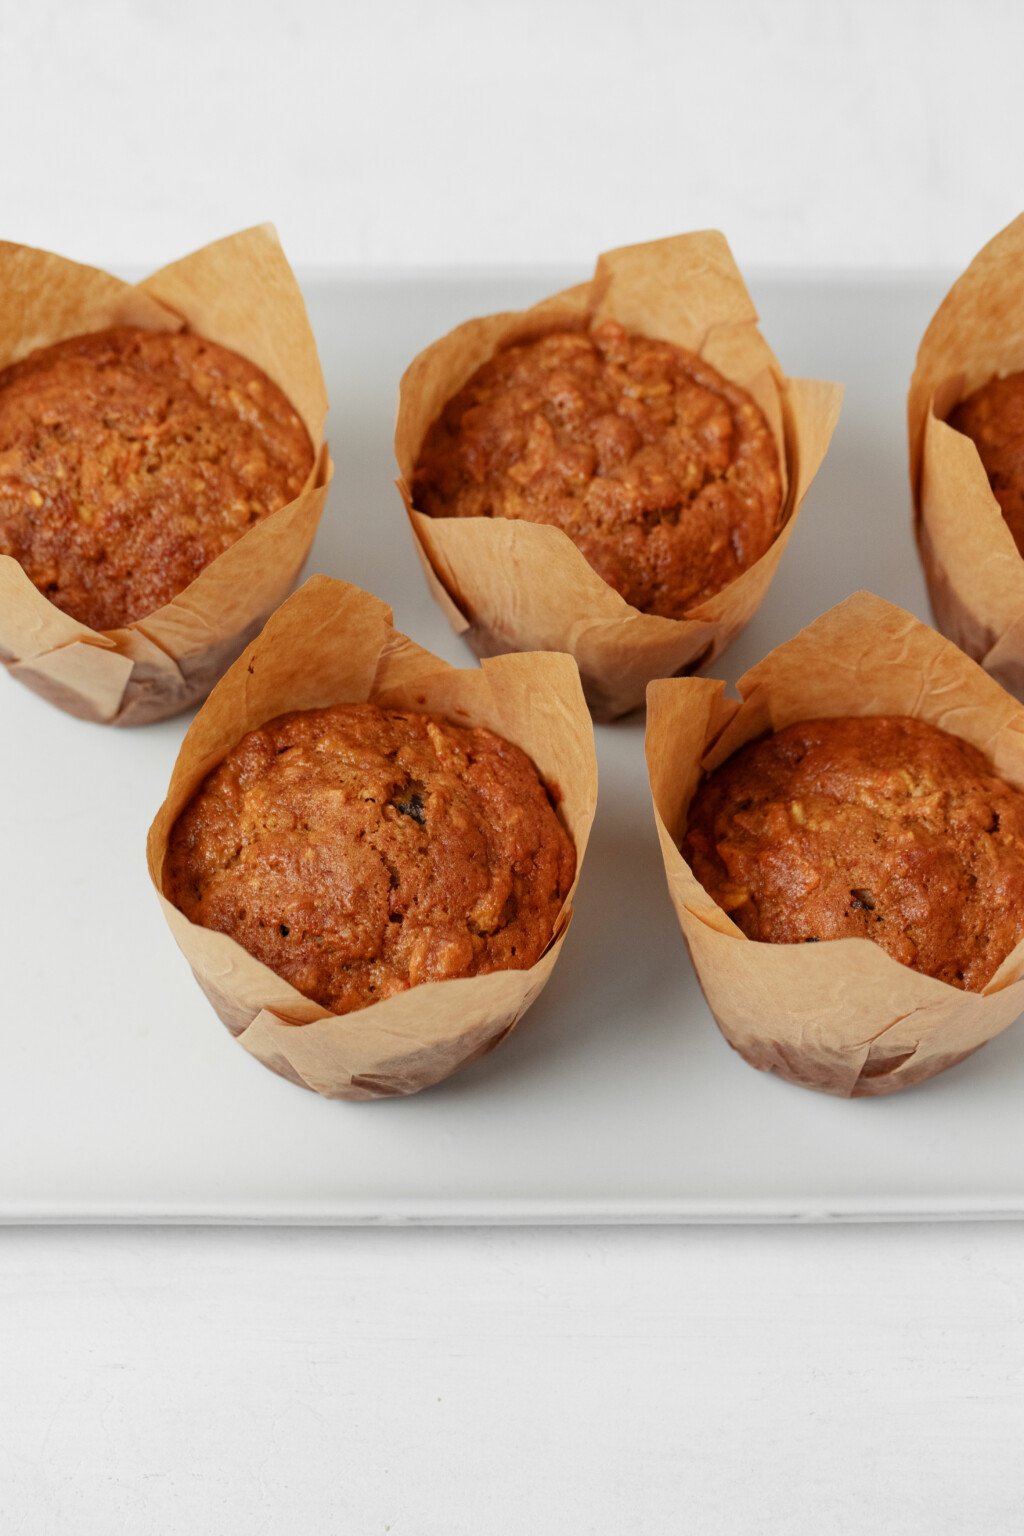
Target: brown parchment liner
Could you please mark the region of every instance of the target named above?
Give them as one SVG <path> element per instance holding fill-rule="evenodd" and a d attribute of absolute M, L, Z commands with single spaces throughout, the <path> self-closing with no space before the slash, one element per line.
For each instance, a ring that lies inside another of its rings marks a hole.
<path fill-rule="evenodd" d="M 0 369 L 39 347 L 73 336 L 123 324 L 156 330 L 187 329 L 231 349 L 259 366 L 285 393 L 304 422 L 314 449 L 314 465 L 303 491 L 293 501 L 256 524 L 164 607 L 123 628 L 99 632 L 66 615 L 37 589 L 14 558 L 0 555 L 0 656 L 11 675 L 71 714 L 93 721 L 122 725 L 153 721 L 181 711 L 202 698 L 293 585 L 311 546 L 333 471 L 324 437 L 327 397 L 315 343 L 299 287 L 271 225 L 261 225 L 214 242 L 133 285 L 98 270 L 31 247 L 0 241 Z"/>
<path fill-rule="evenodd" d="M 944 420 L 958 402 L 992 377 L 1024 369 L 1024 218 L 1022 214 L 982 249 L 947 294 L 922 338 L 908 396 L 908 435 L 916 536 L 934 614 L 940 629 L 1018 697 L 1024 697 L 1024 563 L 1008 529 L 973 441 Z"/>
<path fill-rule="evenodd" d="M 272 1070 L 329 1098 L 363 1099 L 410 1094 L 431 1086 L 500 1044 L 541 991 L 554 967 L 571 920 L 573 899 L 596 806 L 597 776 L 593 731 L 574 662 L 562 654 L 516 654 L 485 661 L 482 668 L 455 669 L 395 630 L 389 606 L 357 587 L 316 575 L 286 601 L 217 685 L 185 736 L 164 802 L 147 838 L 149 871 L 172 932 L 218 1015 L 244 1047 Z M 366 700 L 387 706 L 439 712 L 457 723 L 487 726 L 525 749 L 559 800 L 559 813 L 577 849 L 577 877 L 557 919 L 551 942 L 534 967 L 417 986 L 361 1010 L 337 1017 L 307 998 L 228 936 L 190 923 L 162 894 L 162 867 L 173 822 L 204 777 L 246 732 L 284 712 Z"/>
<path fill-rule="evenodd" d="M 823 458 L 838 416 L 842 391 L 839 385 L 787 377 L 757 327 L 757 313 L 724 236 L 714 231 L 687 234 L 615 250 L 599 256 L 593 278 L 527 309 L 468 321 L 429 347 L 412 362 L 401 380 L 395 442 L 402 494 L 431 591 L 454 627 L 481 657 L 515 649 L 567 651 L 577 660 L 594 717 L 608 720 L 640 706 L 649 679 L 689 671 L 718 657 L 746 624 L 761 603 L 794 528 L 801 504 Z M 579 319 L 615 319 L 632 331 L 675 343 L 703 356 L 724 375 L 749 390 L 766 414 L 779 448 L 784 494 L 783 529 L 761 559 L 715 596 L 694 606 L 682 621 L 645 614 L 629 604 L 595 573 L 564 531 L 553 526 L 499 518 L 430 518 L 413 507 L 410 488 L 415 464 L 429 426 L 478 368 L 505 344 Z"/>
<path fill-rule="evenodd" d="M 885 1095 L 925 1080 L 964 1058 L 1008 1026 L 1024 1008 L 1024 941 L 1017 945 L 981 993 L 965 992 L 903 966 L 868 939 L 845 939 L 815 944 L 775 944 L 750 940 L 699 884 L 678 848 L 689 805 L 703 769 L 713 769 L 751 738 L 807 718 L 898 713 L 926 720 L 975 744 L 1006 781 L 1024 788 L 1024 709 L 954 645 L 897 607 L 863 591 L 841 603 L 773 652 L 739 679 L 741 702 L 725 697 L 723 683 L 708 679 L 660 680 L 649 685 L 646 750 L 657 826 L 672 901 L 707 1001 L 726 1039 L 750 1064 L 801 1085 L 845 1097 Z"/>

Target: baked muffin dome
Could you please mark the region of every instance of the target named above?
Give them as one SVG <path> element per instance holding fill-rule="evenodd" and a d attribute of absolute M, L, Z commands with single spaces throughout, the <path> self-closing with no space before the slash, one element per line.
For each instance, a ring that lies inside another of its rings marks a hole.
<path fill-rule="evenodd" d="M 970 744 L 923 721 L 901 715 L 809 720 L 747 744 L 701 782 L 691 805 L 682 850 L 697 879 L 750 939 L 799 944 L 849 937 L 870 938 L 900 962 L 961 989 L 980 991 L 1024 933 L 1024 793 L 997 778 L 982 753 Z"/>
<path fill-rule="evenodd" d="M 227 933 L 302 992 L 337 1014 L 357 1009 L 423 982 L 533 966 L 550 942 L 559 912 L 575 878 L 576 852 L 531 761 L 521 749 L 486 728 L 455 726 L 440 717 L 362 703 L 286 714 L 245 735 L 203 783 L 173 826 L 164 867 L 164 893 L 192 922 Z"/>
<path fill-rule="evenodd" d="M 413 477 L 412 502 L 421 512 L 438 517 L 499 516 L 557 525 L 569 536 L 597 573 L 637 609 L 674 619 L 723 588 L 762 556 L 780 531 L 782 488 L 777 447 L 764 415 L 751 396 L 696 355 L 667 342 L 634 335 L 610 320 L 591 329 L 557 330 L 505 348 L 484 364 L 448 404 L 425 438 Z"/>
<path fill-rule="evenodd" d="M 959 403 L 948 417 L 949 425 L 971 438 L 975 443 L 994 494 L 1019 551 L 1024 555 L 1024 372 L 1017 372 L 1003 377 L 994 377 Z"/>
<path fill-rule="evenodd" d="M 313 451 L 306 429 L 284 394 L 253 364 L 222 347 L 191 334 L 150 331 L 124 327 L 72 338 L 34 352 L 0 372 L 0 554 L 12 555 L 47 599 L 76 619 L 98 630 L 116 628 L 149 615 L 184 589 L 200 571 L 266 515 L 283 507 L 300 493 L 312 469 Z"/>

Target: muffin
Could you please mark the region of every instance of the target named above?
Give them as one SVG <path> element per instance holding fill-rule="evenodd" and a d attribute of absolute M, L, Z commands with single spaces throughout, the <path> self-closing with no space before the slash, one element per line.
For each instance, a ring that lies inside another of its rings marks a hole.
<path fill-rule="evenodd" d="M 171 600 L 248 529 L 299 496 L 313 466 L 309 434 L 287 399 L 259 368 L 225 348 L 191 334 L 120 327 L 68 339 L 34 352 L 0 372 L 0 552 L 17 560 L 35 586 L 65 613 L 96 630 L 114 629 L 143 618 Z"/>
<path fill-rule="evenodd" d="M 753 616 L 772 581 L 838 417 L 841 389 L 821 381 L 787 377 L 758 328 L 756 310 L 723 235 L 708 230 L 610 251 L 600 256 L 591 279 L 525 309 L 470 319 L 424 349 L 402 375 L 395 435 L 398 482 L 428 584 L 453 627 L 481 658 L 513 651 L 557 650 L 574 656 L 594 718 L 611 720 L 641 706 L 650 679 L 688 673 L 718 657 Z"/>
<path fill-rule="evenodd" d="M 330 1098 L 363 1099 L 412 1094 L 433 1085 L 501 1044 L 545 987 L 565 942 L 596 803 L 597 779 L 593 728 L 572 658 L 546 653 L 498 657 L 466 670 L 451 667 L 398 632 L 386 604 L 349 584 L 316 575 L 281 605 L 213 691 L 187 731 L 147 843 L 149 873 L 169 928 L 216 1013 L 246 1051 L 276 1073 Z"/>
<path fill-rule="evenodd" d="M 1024 709 L 975 663 L 923 622 L 870 594 L 858 592 L 771 652 L 738 681 L 739 698 L 727 696 L 724 683 L 702 678 L 656 680 L 648 690 L 646 752 L 657 830 L 672 904 L 709 1008 L 726 1041 L 751 1065 L 805 1087 L 847 1098 L 892 1094 L 945 1072 L 995 1037 L 1024 1013 Z M 685 1030 L 694 1028 L 691 994 L 684 994 L 682 1013 Z"/>
<path fill-rule="evenodd" d="M 0 240 L 0 622 L 0 660 L 11 677 L 71 715 L 123 727 L 158 720 L 193 706 L 206 694 L 295 584 L 324 508 L 333 465 L 323 436 L 328 399 L 304 300 L 272 227 L 263 225 L 220 239 L 133 284 L 49 252 Z"/>
<path fill-rule="evenodd" d="M 948 418 L 949 425 L 970 438 L 975 444 L 990 485 L 1018 550 L 1024 554 L 1024 372 L 1019 371 L 1004 377 L 994 377 L 957 404 Z"/>
<path fill-rule="evenodd" d="M 679 620 L 692 605 L 716 594 L 764 554 L 781 528 L 782 494 L 778 451 L 765 415 L 749 393 L 690 350 L 635 334 L 611 320 L 596 325 L 556 330 L 502 349 L 478 369 L 429 430 L 416 466 L 412 495 L 417 508 L 434 517 L 502 517 L 550 524 L 563 530 L 599 576 L 639 611 Z"/>
<path fill-rule="evenodd" d="M 1024 299 L 1020 280 L 1024 261 L 1024 216 L 1019 216 L 978 252 L 944 297 L 921 339 L 907 400 L 908 443 L 916 538 L 937 627 L 1017 697 L 1024 698 L 1024 408 Z"/>
<path fill-rule="evenodd" d="M 856 937 L 871 939 L 899 962 L 961 989 L 980 991 L 1024 934 L 1024 793 L 998 779 L 979 749 L 925 721 L 901 715 L 818 719 L 797 723 L 747 744 L 703 780 L 691 805 L 682 851 L 697 879 L 749 938 L 772 943 L 810 943 Z"/>
<path fill-rule="evenodd" d="M 453 724 L 442 717 L 360 703 L 286 714 L 245 735 L 208 777 L 173 827 L 163 872 L 164 893 L 192 922 L 233 936 L 247 951 L 334 1014 L 347 1013 L 421 983 L 533 966 L 547 946 L 575 876 L 576 852 L 528 755 L 491 730 Z"/>

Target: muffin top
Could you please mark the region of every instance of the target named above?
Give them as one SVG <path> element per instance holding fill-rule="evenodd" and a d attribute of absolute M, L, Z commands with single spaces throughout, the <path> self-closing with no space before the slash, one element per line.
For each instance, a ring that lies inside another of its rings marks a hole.
<path fill-rule="evenodd" d="M 1024 372 L 1017 372 L 1002 378 L 994 377 L 959 403 L 948 417 L 949 425 L 974 440 L 994 494 L 1019 551 L 1024 555 Z"/>
<path fill-rule="evenodd" d="M 245 735 L 203 783 L 172 829 L 163 875 L 164 893 L 194 923 L 225 932 L 302 992 L 337 1014 L 360 1008 L 420 983 L 531 966 L 546 948 L 575 874 L 576 852 L 528 755 L 488 729 L 453 725 L 439 716 L 354 704 L 286 714 Z"/>
<path fill-rule="evenodd" d="M 998 778 L 976 747 L 923 721 L 898 715 L 803 721 L 747 744 L 701 782 L 690 808 L 682 850 L 699 882 L 750 938 L 772 942 L 805 943 L 848 937 L 870 938 L 901 963 L 962 989 L 980 991 L 1024 934 L 1024 794 Z"/>
<path fill-rule="evenodd" d="M 0 554 L 12 555 L 43 594 L 66 613 L 97 630 L 114 628 L 147 616 L 183 590 L 199 572 L 258 521 L 299 495 L 312 467 L 313 451 L 306 429 L 286 397 L 256 366 L 224 348 L 191 334 L 116 328 L 66 340 L 34 352 L 0 372 Z"/>
<path fill-rule="evenodd" d="M 589 329 L 557 330 L 503 349 L 477 370 L 428 431 L 413 477 L 413 502 L 431 516 L 496 516 L 552 524 L 564 530 L 602 579 L 641 611 L 675 619 L 725 586 L 763 555 L 780 530 L 782 495 L 777 447 L 765 417 L 750 395 L 697 356 L 667 342 L 631 334 L 610 321 Z"/>

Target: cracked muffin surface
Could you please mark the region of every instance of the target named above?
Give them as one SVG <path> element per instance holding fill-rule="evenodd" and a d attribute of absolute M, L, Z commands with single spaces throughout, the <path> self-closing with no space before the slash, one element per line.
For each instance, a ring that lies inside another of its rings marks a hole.
<path fill-rule="evenodd" d="M 353 704 L 286 714 L 245 735 L 202 784 L 172 829 L 163 874 L 164 893 L 192 922 L 224 932 L 304 993 L 337 1014 L 357 1009 L 423 982 L 529 967 L 544 953 L 575 874 L 576 851 L 529 756 L 489 729 L 455 725 L 436 715 Z"/>
<path fill-rule="evenodd" d="M 590 329 L 559 330 L 503 348 L 481 367 L 447 405 L 426 436 L 413 477 L 414 506 L 429 516 L 494 516 L 556 525 L 566 533 L 601 578 L 641 611 L 672 618 L 719 591 L 763 556 L 781 528 L 782 488 L 777 445 L 764 415 L 752 397 L 698 356 L 667 342 L 634 335 L 610 320 Z"/>
<path fill-rule="evenodd" d="M 965 741 L 923 721 L 901 715 L 807 720 L 747 744 L 701 781 L 690 807 L 682 851 L 698 880 L 748 937 L 771 942 L 804 943 L 850 937 L 870 938 L 901 963 L 964 990 L 981 990 L 1024 934 L 1024 793 L 998 778 L 982 753 Z"/>
<path fill-rule="evenodd" d="M 17 559 L 34 585 L 57 607 L 96 630 L 112 629 L 145 617 L 182 591 L 203 569 L 261 519 L 292 501 L 302 490 L 313 464 L 313 451 L 306 429 L 289 401 L 258 367 L 227 349 L 186 332 L 160 332 L 122 327 L 75 337 L 34 352 L 0 372 L 0 553 Z"/>
<path fill-rule="evenodd" d="M 1019 552 L 1024 553 L 1024 371 L 1001 377 L 994 377 L 959 403 L 947 418 L 950 426 L 974 440 L 992 489 Z"/>

